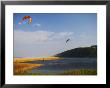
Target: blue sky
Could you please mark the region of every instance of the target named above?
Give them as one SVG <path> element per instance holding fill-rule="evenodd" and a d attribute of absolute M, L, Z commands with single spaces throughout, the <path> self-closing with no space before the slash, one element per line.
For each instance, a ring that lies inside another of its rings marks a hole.
<path fill-rule="evenodd" d="M 97 44 L 97 14 L 93 13 L 16 13 L 13 15 L 14 31 L 14 57 L 42 57 L 51 56 L 60 52 L 68 50 L 74 48 L 79 47 L 88 46 L 92 45 Z M 32 19 L 32 23 L 30 24 L 27 23 L 28 19 L 24 21 L 20 24 L 19 23 L 22 19 L 25 16 L 30 16 Z M 64 42 L 69 38 L 70 38 L 70 41 L 67 43 Z"/>

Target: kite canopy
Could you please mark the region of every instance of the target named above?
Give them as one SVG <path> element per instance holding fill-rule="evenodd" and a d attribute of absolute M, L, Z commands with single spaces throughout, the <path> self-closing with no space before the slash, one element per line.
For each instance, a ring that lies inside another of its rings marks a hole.
<path fill-rule="evenodd" d="M 21 19 L 23 20 L 18 23 L 21 24 L 22 24 L 22 22 L 28 19 L 28 23 L 29 25 L 32 21 L 32 18 L 29 16 L 25 16 Z"/>
<path fill-rule="evenodd" d="M 67 43 L 70 39 L 67 39 L 66 42 Z"/>
<path fill-rule="evenodd" d="M 22 20 L 28 19 L 32 17 L 29 16 L 24 16 Z"/>

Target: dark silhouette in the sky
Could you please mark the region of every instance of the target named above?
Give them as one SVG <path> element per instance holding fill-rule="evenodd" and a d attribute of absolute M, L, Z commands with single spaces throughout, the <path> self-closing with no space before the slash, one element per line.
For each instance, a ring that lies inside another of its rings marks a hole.
<path fill-rule="evenodd" d="M 70 39 L 67 39 L 66 42 L 67 43 Z"/>

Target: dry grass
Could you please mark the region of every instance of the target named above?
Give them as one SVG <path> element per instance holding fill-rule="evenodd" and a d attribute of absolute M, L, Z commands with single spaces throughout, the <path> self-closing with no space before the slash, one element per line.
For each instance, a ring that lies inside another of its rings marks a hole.
<path fill-rule="evenodd" d="M 46 57 L 44 58 L 14 58 L 14 67 L 13 65 L 14 71 L 13 69 L 14 75 L 21 75 L 26 73 L 31 70 L 31 69 L 36 68 L 43 66 L 43 64 L 31 64 L 27 62 L 33 61 L 46 60 L 57 60 L 61 58 L 57 57 Z M 26 63 L 23 63 L 24 62 Z"/>
<path fill-rule="evenodd" d="M 44 65 L 42 64 L 34 64 L 22 63 L 14 63 L 14 75 L 19 75 L 25 73 L 34 68 L 36 68 Z"/>
<path fill-rule="evenodd" d="M 61 58 L 57 57 L 46 57 L 44 58 L 14 58 L 14 63 L 27 62 L 33 61 L 46 60 L 57 60 Z"/>
<path fill-rule="evenodd" d="M 58 75 L 97 75 L 97 70 L 95 69 L 79 69 L 77 70 L 71 70 L 62 72 Z"/>

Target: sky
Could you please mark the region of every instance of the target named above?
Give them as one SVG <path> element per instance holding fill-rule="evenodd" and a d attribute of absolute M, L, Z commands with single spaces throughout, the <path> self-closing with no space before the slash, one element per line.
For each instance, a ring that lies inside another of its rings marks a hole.
<path fill-rule="evenodd" d="M 13 16 L 13 20 L 14 38 L 14 57 L 46 57 L 54 55 L 77 47 L 83 47 L 87 46 L 96 45 L 97 43 L 97 14 L 95 13 L 14 13 Z M 29 19 L 22 21 L 22 18 L 25 16 L 30 16 L 32 19 L 32 21 L 29 25 L 28 23 Z M 67 39 L 70 39 L 67 43 L 66 42 Z M 18 23 L 21 22 L 21 24 Z"/>

